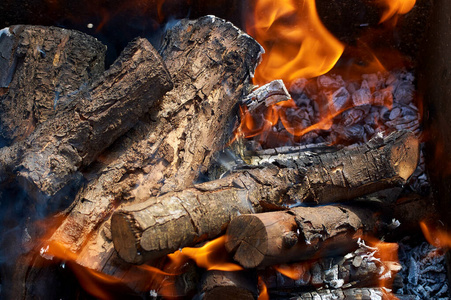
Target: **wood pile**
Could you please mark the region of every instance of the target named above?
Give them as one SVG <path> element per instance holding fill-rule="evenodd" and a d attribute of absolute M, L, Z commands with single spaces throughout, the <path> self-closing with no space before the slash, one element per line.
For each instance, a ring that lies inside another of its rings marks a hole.
<path fill-rule="evenodd" d="M 342 256 L 357 250 L 359 238 L 369 234 L 379 237 L 390 232 L 393 218 L 411 225 L 434 212 L 423 211 L 407 215 L 396 201 L 401 186 L 407 183 L 417 167 L 421 155 L 416 124 L 398 127 L 396 120 L 413 109 L 406 102 L 411 96 L 410 85 L 398 78 L 398 87 L 393 89 L 379 85 L 371 75 L 359 85 L 344 86 L 338 77 L 321 76 L 316 83 L 326 88 L 323 97 L 332 97 L 335 111 L 349 102 L 358 102 L 357 110 L 364 105 L 385 103 L 390 96 L 402 101 L 387 114 L 397 130 L 385 135 L 374 131 L 359 145 L 317 152 L 297 151 L 285 156 L 273 152 L 256 164 L 239 164 L 221 178 L 203 182 L 202 178 L 232 138 L 240 104 L 246 103 L 253 112 L 291 98 L 280 80 L 255 90 L 250 80 L 263 52 L 259 44 L 230 23 L 211 15 L 195 20 L 182 20 L 168 30 L 158 52 L 146 39 L 138 38 L 131 42 L 109 69 L 104 72 L 103 59 L 105 48 L 96 40 L 74 31 L 36 26 L 12 26 L 0 38 L 0 75 L 2 87 L 0 98 L 1 133 L 4 145 L 0 150 L 0 184 L 24 190 L 30 199 L 56 209 L 62 219 L 44 240 L 32 235 L 32 250 L 18 258 L 19 267 L 15 267 L 13 287 L 8 294 L 11 299 L 26 299 L 46 295 L 34 282 L 51 271 L 44 268 L 42 251 L 49 242 L 56 242 L 75 255 L 72 263 L 115 278 L 129 278 L 136 270 L 136 264 L 150 263 L 157 266 L 167 254 L 227 234 L 226 249 L 232 258 L 247 270 L 234 272 L 208 270 L 202 274 L 200 291 L 207 298 L 254 299 L 258 296 L 257 273 L 269 266 L 322 258 L 333 255 Z M 333 293 L 345 298 L 366 293 L 381 293 L 380 289 L 343 290 L 343 283 Z M 289 90 L 298 103 L 310 83 L 301 80 Z M 142 278 L 134 282 L 126 282 L 127 292 L 139 294 L 148 287 Z M 313 298 L 310 292 L 299 294 L 299 299 Z M 410 202 L 423 203 L 424 197 L 413 197 Z M 372 281 L 375 269 L 371 269 L 367 278 Z M 305 112 L 310 110 L 315 116 L 315 109 L 304 106 Z M 340 266 L 351 264 L 350 259 L 342 261 Z M 46 209 L 46 215 L 56 210 Z M 192 285 L 184 293 L 192 292 Z"/>

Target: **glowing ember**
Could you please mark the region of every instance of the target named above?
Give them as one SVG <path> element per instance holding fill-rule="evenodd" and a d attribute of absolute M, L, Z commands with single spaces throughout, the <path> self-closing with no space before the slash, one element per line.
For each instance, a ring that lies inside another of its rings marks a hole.
<path fill-rule="evenodd" d="M 253 13 L 253 20 L 249 22 L 246 27 L 247 32 L 255 38 L 264 48 L 266 53 L 263 57 L 261 65 L 257 68 L 254 80 L 256 84 L 263 84 L 275 79 L 283 79 L 286 83 L 298 78 L 312 78 L 328 72 L 335 64 L 343 52 L 344 46 L 328 32 L 321 22 L 317 14 L 314 0 L 285 0 L 281 1 L 265 0 L 257 0 Z"/>

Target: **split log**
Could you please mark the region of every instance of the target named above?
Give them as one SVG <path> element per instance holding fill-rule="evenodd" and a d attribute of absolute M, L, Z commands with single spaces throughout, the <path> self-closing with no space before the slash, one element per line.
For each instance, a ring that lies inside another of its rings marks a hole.
<path fill-rule="evenodd" d="M 202 299 L 211 300 L 218 300 L 222 299 L 226 300 L 233 299 L 241 300 L 242 299 L 255 300 L 258 296 L 258 287 L 256 274 L 252 271 L 238 271 L 232 272 L 212 270 L 205 272 L 200 282 L 200 293 L 202 293 L 203 297 Z"/>
<path fill-rule="evenodd" d="M 233 254 L 233 259 L 246 268 L 252 268 L 303 260 L 321 256 L 345 254 L 357 247 L 357 240 L 364 234 L 378 231 L 375 214 L 371 209 L 336 205 L 332 206 L 306 207 L 298 207 L 286 211 L 249 215 L 242 215 L 232 220 L 227 229 L 226 250 Z"/>
<path fill-rule="evenodd" d="M 387 137 L 357 148 L 345 149 L 338 152 L 312 156 L 299 154 L 296 160 L 276 161 L 277 165 L 268 164 L 264 167 L 239 170 L 224 178 L 196 185 L 181 192 L 174 192 L 117 210 L 113 216 L 111 230 L 115 248 L 125 261 L 133 263 L 140 263 L 157 258 L 183 247 L 192 246 L 199 242 L 219 235 L 233 218 L 241 214 L 261 212 L 265 210 L 284 209 L 288 203 L 297 203 L 309 200 L 308 196 L 312 194 L 322 196 L 316 202 L 323 203 L 329 201 L 348 200 L 371 191 L 404 182 L 415 169 L 418 152 L 417 139 L 411 134 L 403 132 L 391 134 Z M 320 168 L 324 174 L 341 180 L 323 180 L 322 185 L 312 182 Z M 356 180 L 349 182 L 344 179 L 357 173 L 363 181 L 358 184 Z M 354 163 L 352 161 L 365 158 L 368 165 Z M 333 195 L 325 195 L 321 188 L 326 190 Z M 353 188 L 357 191 L 345 191 Z M 405 149 L 405 153 L 397 153 Z"/>
<path fill-rule="evenodd" d="M 92 82 L 98 79 L 104 71 L 104 63 L 106 47 L 95 38 L 74 30 L 69 30 L 53 27 L 15 25 L 0 31 L 0 88 L 4 89 L 0 96 L 0 145 L 9 144 L 13 141 L 23 140 L 34 130 L 37 125 L 46 121 L 59 110 L 55 107 L 60 105 L 63 97 L 86 90 Z"/>
<path fill-rule="evenodd" d="M 108 153 L 105 153 L 93 171 L 98 176 L 91 179 L 84 189 L 78 194 L 76 203 L 66 219 L 51 238 L 61 242 L 74 252 L 80 252 L 77 263 L 108 273 L 118 272 L 119 267 L 111 262 L 118 259 L 112 244 L 109 218 L 119 199 L 125 204 L 132 202 L 138 203 L 162 191 L 177 189 L 184 189 L 192 185 L 202 171 L 206 170 L 212 158 L 229 140 L 238 102 L 250 89 L 250 78 L 258 62 L 262 49 L 254 40 L 229 23 L 212 16 L 207 16 L 194 21 L 184 20 L 168 31 L 161 53 L 172 76 L 175 87 L 162 100 L 159 110 L 153 110 L 148 118 L 143 118 L 139 124 L 115 144 Z"/>
<path fill-rule="evenodd" d="M 128 46 L 108 71 L 86 92 L 81 92 L 72 96 L 74 100 L 66 101 L 67 105 L 46 122 L 42 123 L 24 142 L 24 153 L 16 169 L 18 179 L 29 193 L 36 198 L 42 199 L 55 198 L 57 193 L 64 188 L 82 177 L 79 170 L 93 162 L 96 157 L 119 137 L 135 125 L 139 118 L 167 92 L 173 87 L 169 75 L 161 58 L 146 39 L 137 39 Z"/>

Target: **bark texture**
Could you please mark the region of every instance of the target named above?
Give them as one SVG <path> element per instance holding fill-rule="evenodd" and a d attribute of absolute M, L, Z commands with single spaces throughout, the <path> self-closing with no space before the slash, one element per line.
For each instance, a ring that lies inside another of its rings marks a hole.
<path fill-rule="evenodd" d="M 112 261 L 118 259 L 112 244 L 109 218 L 111 213 L 120 202 L 125 205 L 131 202 L 138 203 L 154 195 L 174 189 L 183 189 L 192 185 L 199 175 L 200 171 L 206 170 L 214 154 L 229 140 L 232 126 L 231 117 L 236 115 L 236 104 L 247 93 L 250 86 L 249 80 L 258 62 L 262 48 L 251 38 L 229 23 L 211 16 L 207 16 L 194 21 L 183 20 L 168 32 L 163 47 L 160 51 L 174 82 L 174 89 L 163 98 L 160 107 L 141 120 L 139 124 L 120 140 L 92 169 L 92 173 L 100 175 L 91 178 L 86 186 L 77 196 L 78 200 L 61 227 L 55 233 L 53 238 L 64 243 L 74 252 L 81 251 L 77 262 L 110 273 L 116 272 L 117 268 L 111 268 Z"/>
<path fill-rule="evenodd" d="M 90 84 L 101 76 L 104 70 L 104 63 L 106 47 L 95 38 L 77 31 L 53 27 L 16 25 L 0 31 L 0 88 L 4 88 L 0 95 L 0 139 L 3 144 L 9 144 L 13 141 L 23 140 L 35 129 L 37 125 L 49 119 L 56 111 L 62 97 L 86 90 Z"/>
<path fill-rule="evenodd" d="M 406 131 L 399 131 L 384 137 L 376 137 L 363 146 L 342 150 L 322 155 L 311 156 L 311 161 L 298 167 L 306 169 L 305 176 L 300 184 L 298 189 L 293 197 L 298 202 L 313 202 L 317 204 L 331 203 L 343 200 L 352 199 L 356 197 L 392 187 L 404 184 L 416 169 L 419 158 L 419 141 L 413 134 Z"/>
<path fill-rule="evenodd" d="M 296 261 L 315 258 L 319 256 L 345 254 L 357 246 L 356 240 L 365 233 L 376 231 L 376 220 L 373 212 L 369 209 L 354 208 L 343 206 L 320 206 L 318 207 L 298 207 L 286 211 L 249 215 L 242 215 L 232 220 L 227 229 L 226 250 L 233 254 L 233 259 L 246 268 L 252 268 Z"/>
<path fill-rule="evenodd" d="M 220 234 L 231 220 L 241 214 L 255 213 L 267 210 L 284 209 L 290 203 L 299 203 L 310 200 L 310 195 L 322 196 L 315 201 L 323 204 L 331 201 L 350 200 L 379 188 L 392 186 L 403 183 L 409 176 L 400 165 L 407 164 L 409 173 L 415 170 L 418 148 L 417 139 L 411 134 L 401 132 L 357 148 L 345 149 L 338 152 L 312 156 L 299 154 L 297 158 L 282 161 L 278 160 L 273 164 L 268 164 L 259 167 L 239 170 L 224 178 L 196 185 L 183 191 L 169 193 L 116 211 L 113 216 L 111 230 L 115 248 L 124 260 L 133 263 L 141 263 L 170 253 L 182 247 L 192 246 L 201 241 L 212 238 Z M 350 183 L 344 179 L 353 174 L 359 174 L 361 182 L 355 180 Z M 398 158 L 397 152 L 407 148 L 406 157 Z M 319 169 L 322 173 L 321 181 L 316 177 Z M 358 164 L 353 161 L 360 159 L 364 161 Z M 342 180 L 333 180 L 334 176 Z M 353 188 L 357 191 L 346 191 Z M 324 193 L 322 189 L 326 190 L 329 194 Z M 335 169 L 341 166 L 340 171 Z"/>
<path fill-rule="evenodd" d="M 25 141 L 24 145 L 26 149 L 19 165 L 16 169 L 18 173 L 18 179 L 35 199 L 42 195 L 45 199 L 51 197 L 78 177 L 82 176 L 79 170 L 93 162 L 96 157 L 119 137 L 135 125 L 140 116 L 147 112 L 172 86 L 169 74 L 160 56 L 146 39 L 136 39 L 123 51 L 121 55 L 107 72 L 85 93 L 81 92 L 73 96 L 74 100 L 69 100 L 67 105 L 46 122 L 41 124 Z"/>

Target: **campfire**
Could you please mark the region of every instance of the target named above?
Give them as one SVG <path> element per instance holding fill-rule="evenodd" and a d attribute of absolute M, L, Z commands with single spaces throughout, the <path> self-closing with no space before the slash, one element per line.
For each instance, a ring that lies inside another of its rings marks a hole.
<path fill-rule="evenodd" d="M 423 0 L 371 1 L 255 0 L 243 5 L 235 1 L 201 5 L 198 1 L 135 1 L 112 8 L 96 2 L 85 6 L 102 17 L 94 22 L 89 12 L 77 19 L 63 3 L 49 2 L 44 5 L 49 14 L 62 16 L 69 28 L 5 23 L 0 33 L 0 150 L 1 278 L 0 295 L 6 299 L 427 299 L 450 298 L 448 275 L 451 236 L 448 231 L 449 185 L 447 129 L 449 121 L 438 105 L 446 92 L 430 91 L 435 81 L 446 81 L 448 71 L 436 72 L 450 65 L 418 61 L 425 54 L 430 62 L 434 57 L 428 51 L 443 54 L 443 42 L 431 43 L 427 51 L 421 48 L 430 30 L 443 30 L 440 23 L 425 26 L 431 15 L 445 19 L 447 3 Z M 130 14 L 139 19 L 145 36 L 109 35 L 108 31 Z M 51 25 L 39 20 L 39 13 L 31 23 Z M 194 9 L 188 19 L 183 12 Z M 430 96 L 440 97 L 431 103 Z"/>

